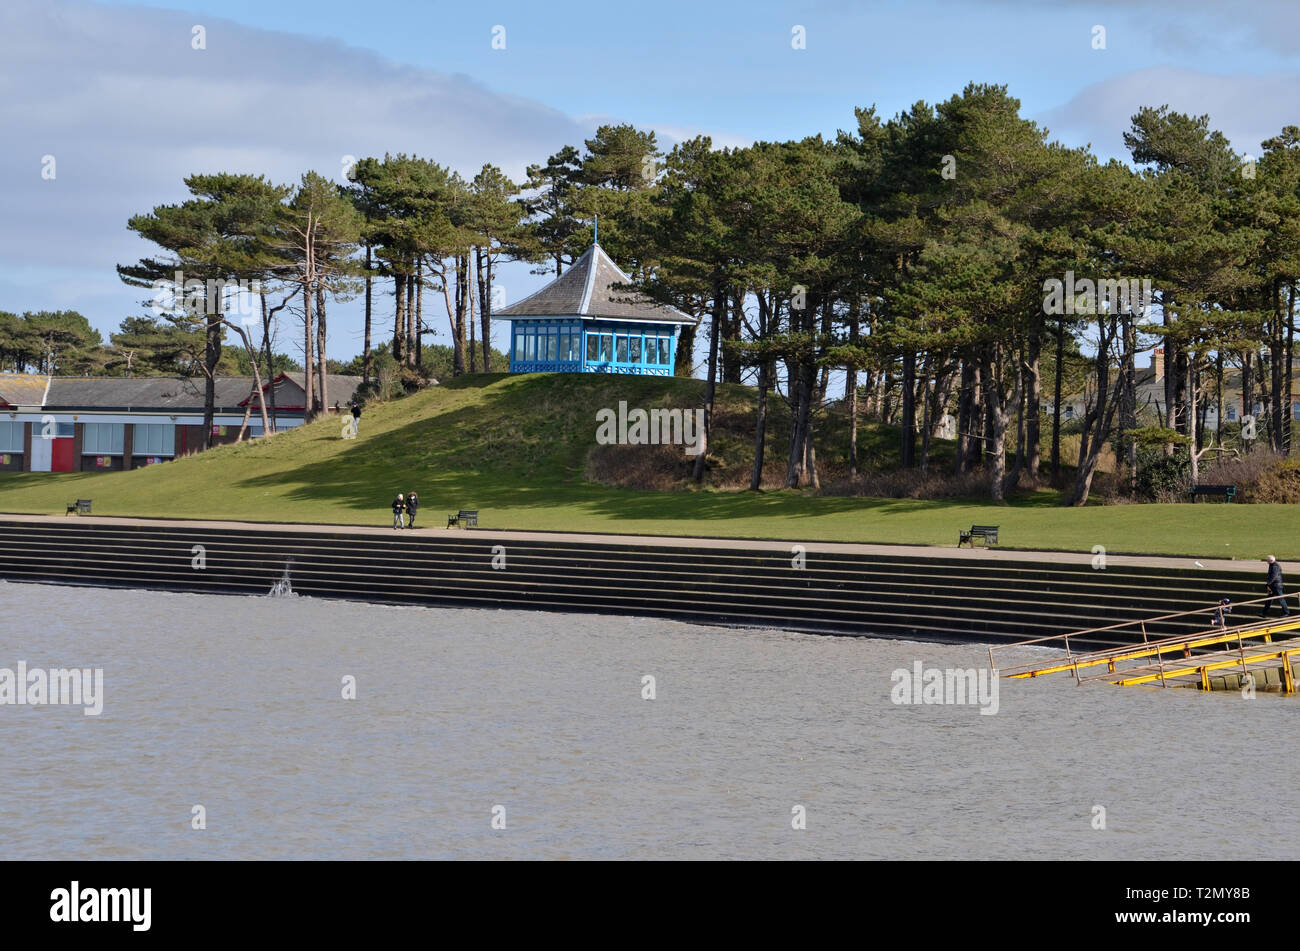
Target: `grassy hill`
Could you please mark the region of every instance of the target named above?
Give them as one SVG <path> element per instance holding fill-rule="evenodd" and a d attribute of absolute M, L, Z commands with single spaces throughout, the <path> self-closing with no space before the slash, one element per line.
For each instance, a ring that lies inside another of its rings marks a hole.
<path fill-rule="evenodd" d="M 940 501 L 835 497 L 792 491 L 745 492 L 722 488 L 747 484 L 752 457 L 752 389 L 723 386 L 719 396 L 719 428 L 710 457 L 712 489 L 685 488 L 690 461 L 679 447 L 596 447 L 596 410 L 626 400 L 630 406 L 702 406 L 701 381 L 650 377 L 498 374 L 462 378 L 400 400 L 367 407 L 357 440 L 340 439 L 340 421 L 332 418 L 262 441 L 221 448 L 159 466 L 119 473 L 0 474 L 0 511 L 61 514 L 68 500 L 92 497 L 96 514 L 380 525 L 391 523 L 389 503 L 398 491 L 418 490 L 423 500 L 422 524 L 437 529 L 456 508 L 479 508 L 481 527 L 954 545 L 958 528 L 981 522 L 1001 524 L 1003 547 L 1089 551 L 1098 544 L 1110 551 L 1255 558 L 1270 552 L 1287 559 L 1300 557 L 1294 506 L 1238 505 L 1116 505 L 1061 509 L 1055 491 L 1025 492 L 1003 507 L 966 500 Z M 891 431 L 868 425 L 860 436 L 864 457 L 887 466 L 894 445 Z M 776 410 L 769 436 L 769 485 L 779 485 L 787 429 L 783 412 Z M 842 435 L 830 427 L 820 457 L 832 473 Z M 662 490 L 632 489 L 591 480 L 629 474 Z M 936 449 L 937 466 L 952 457 L 950 445 Z"/>

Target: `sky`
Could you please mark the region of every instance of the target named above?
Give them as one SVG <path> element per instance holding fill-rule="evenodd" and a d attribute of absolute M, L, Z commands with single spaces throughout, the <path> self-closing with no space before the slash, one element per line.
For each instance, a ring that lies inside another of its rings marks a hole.
<path fill-rule="evenodd" d="M 250 172 L 288 185 L 310 168 L 341 182 L 350 157 L 406 152 L 430 158 L 471 176 L 488 161 L 515 178 L 568 143 L 578 146 L 605 122 L 656 130 L 661 147 L 704 133 L 719 147 L 854 129 L 853 109 L 873 105 L 887 118 L 921 101 L 946 100 L 971 82 L 1005 83 L 1028 116 L 1070 147 L 1089 144 L 1101 158 L 1127 158 L 1121 137 L 1137 109 L 1150 104 L 1209 117 L 1240 154 L 1258 154 L 1260 142 L 1300 118 L 1300 2 L 1271 0 L 1239 4 L 1210 0 L 911 0 L 702 3 L 470 3 L 316 0 L 162 0 L 149 5 L 83 0 L 4 0 L 0 19 L 0 311 L 78 310 L 107 337 L 125 317 L 146 313 L 141 291 L 122 284 L 113 268 L 157 251 L 125 227 L 130 216 L 188 197 L 182 178 L 196 172 Z M 362 350 L 362 309 L 357 299 L 331 306 L 329 355 L 346 360 Z M 509 304 L 545 283 L 524 264 L 508 264 L 498 278 Z M 439 294 L 432 303 L 438 342 L 450 342 Z M 392 294 L 376 299 L 376 322 L 392 321 Z M 280 348 L 292 354 L 295 335 L 286 326 Z"/>

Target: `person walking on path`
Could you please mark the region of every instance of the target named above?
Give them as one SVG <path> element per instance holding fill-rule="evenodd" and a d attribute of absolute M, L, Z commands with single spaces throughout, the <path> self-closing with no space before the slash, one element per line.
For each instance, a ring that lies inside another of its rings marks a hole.
<path fill-rule="evenodd" d="M 1283 583 L 1281 567 L 1273 555 L 1269 555 L 1266 560 L 1268 564 L 1268 573 L 1266 581 L 1266 588 L 1275 598 L 1264 602 L 1260 618 L 1267 618 L 1275 602 L 1279 606 L 1282 617 L 1288 617 L 1290 612 L 1283 591 Z"/>
<path fill-rule="evenodd" d="M 408 493 L 406 505 L 408 516 L 407 528 L 414 528 L 414 523 L 420 503 L 419 497 L 415 491 Z"/>
<path fill-rule="evenodd" d="M 403 495 L 400 492 L 392 504 L 393 516 L 393 529 L 400 529 L 404 528 L 403 517 L 407 509 L 406 502 Z"/>
<path fill-rule="evenodd" d="M 359 432 L 359 422 L 361 415 L 361 408 L 359 402 L 354 398 L 351 403 L 350 409 L 353 420 L 353 428 L 354 432 Z"/>

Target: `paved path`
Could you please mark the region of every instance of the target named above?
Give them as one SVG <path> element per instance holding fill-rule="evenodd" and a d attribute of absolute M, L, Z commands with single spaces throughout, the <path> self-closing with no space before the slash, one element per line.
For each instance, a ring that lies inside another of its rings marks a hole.
<path fill-rule="evenodd" d="M 1049 551 L 876 544 L 645 535 L 631 535 L 473 529 L 458 533 L 495 541 L 518 540 L 692 548 L 713 548 L 791 552 L 793 544 L 802 544 L 807 552 L 864 554 L 896 557 L 962 559 L 981 561 L 1036 562 L 1059 564 L 1092 563 L 1092 552 Z M 183 525 L 206 529 L 228 529 L 362 535 L 394 535 L 391 526 L 336 525 L 208 520 L 156 519 L 100 516 L 52 516 L 0 513 L 0 521 L 40 523 L 64 523 L 75 517 L 79 523 L 168 527 Z M 1266 570 L 1263 561 L 1107 554 L 1107 565 L 1156 567 L 1250 573 L 1258 573 L 1262 585 Z M 414 529 L 417 536 L 434 537 L 459 531 L 436 526 Z M 1282 562 L 1284 574 L 1300 573 L 1300 563 Z"/>

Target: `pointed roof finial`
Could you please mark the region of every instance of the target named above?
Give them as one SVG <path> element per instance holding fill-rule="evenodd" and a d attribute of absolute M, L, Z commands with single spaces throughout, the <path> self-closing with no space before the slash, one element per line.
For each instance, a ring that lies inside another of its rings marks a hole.
<path fill-rule="evenodd" d="M 596 215 L 594 221 L 593 241 L 593 245 L 598 245 L 598 215 Z"/>

